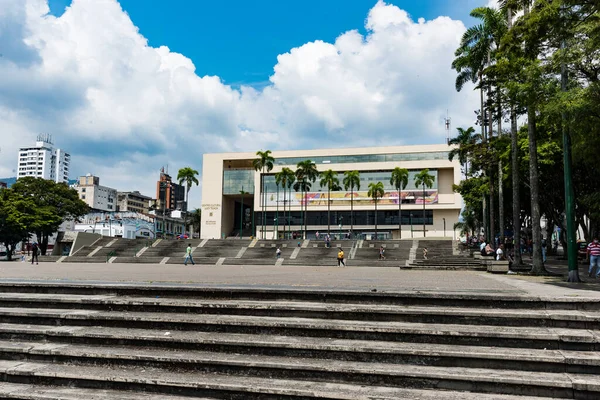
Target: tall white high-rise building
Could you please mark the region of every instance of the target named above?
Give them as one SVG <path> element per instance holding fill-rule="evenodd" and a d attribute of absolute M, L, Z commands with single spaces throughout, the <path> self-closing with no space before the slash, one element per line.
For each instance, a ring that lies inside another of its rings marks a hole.
<path fill-rule="evenodd" d="M 19 151 L 17 174 L 17 178 L 28 177 L 26 176 L 37 177 L 49 180 L 68 183 L 69 178 L 70 160 L 70 155 L 63 150 L 54 147 L 52 141 L 52 136 L 48 134 L 39 134 L 35 146 L 29 147 L 21 147 Z"/>

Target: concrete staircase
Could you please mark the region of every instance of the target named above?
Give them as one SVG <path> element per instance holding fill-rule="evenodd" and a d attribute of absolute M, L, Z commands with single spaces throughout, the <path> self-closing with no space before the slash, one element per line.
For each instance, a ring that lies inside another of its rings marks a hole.
<path fill-rule="evenodd" d="M 558 301 L 520 296 L 429 293 L 376 293 L 266 289 L 200 288 L 181 286 L 90 285 L 82 284 L 0 283 L 0 399 L 183 399 L 397 399 L 446 400 L 600 399 L 600 303 L 572 298 Z"/>
<path fill-rule="evenodd" d="M 121 259 L 116 262 L 126 262 L 132 258 L 134 258 L 138 251 L 152 242 L 147 239 L 102 238 L 93 245 L 83 247 L 71 256 L 65 258 L 62 262 L 67 263 L 105 263 L 109 259 L 113 257 L 118 257 L 114 260 Z"/>
<path fill-rule="evenodd" d="M 487 268 L 481 264 L 479 260 L 475 260 L 465 254 L 453 255 L 453 242 L 449 240 L 431 240 L 420 238 L 418 244 L 415 254 L 415 260 L 411 261 L 405 268 L 427 269 L 449 269 L 456 270 L 460 269 L 473 270 L 484 270 Z M 423 248 L 427 247 L 428 251 L 427 260 L 423 256 Z"/>

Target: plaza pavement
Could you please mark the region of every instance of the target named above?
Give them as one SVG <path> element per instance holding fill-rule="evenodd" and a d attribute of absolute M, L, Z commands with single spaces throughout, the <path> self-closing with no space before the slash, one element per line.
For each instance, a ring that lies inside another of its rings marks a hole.
<path fill-rule="evenodd" d="M 41 263 L 37 265 L 18 262 L 2 262 L 0 266 L 0 282 L 46 281 L 57 283 L 109 283 L 155 285 L 178 285 L 212 287 L 277 288 L 357 291 L 465 293 L 491 295 L 497 294 L 559 298 L 589 298 L 600 299 L 600 283 L 567 284 L 562 276 L 546 277 L 534 277 L 519 275 L 495 275 L 484 272 L 471 271 L 421 270 L 406 270 L 397 268 L 365 267 L 353 267 L 341 268 L 335 267 L 287 266 L 231 266 L 136 264 Z M 558 265 L 551 268 L 558 271 L 565 267 Z M 580 273 L 587 278 L 584 266 Z"/>

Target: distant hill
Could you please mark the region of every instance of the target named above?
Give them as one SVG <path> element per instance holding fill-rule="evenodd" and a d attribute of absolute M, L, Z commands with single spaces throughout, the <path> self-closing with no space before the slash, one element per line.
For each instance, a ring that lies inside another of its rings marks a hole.
<path fill-rule="evenodd" d="M 9 178 L 0 178 L 0 182 L 5 182 L 9 188 L 16 182 L 17 178 L 16 177 L 13 177 Z M 77 183 L 77 179 L 72 179 L 68 181 L 68 185 L 72 185 L 76 183 Z"/>
<path fill-rule="evenodd" d="M 0 178 L 0 181 L 6 183 L 9 188 L 16 182 L 17 178 L 16 177 L 13 177 L 9 178 Z"/>

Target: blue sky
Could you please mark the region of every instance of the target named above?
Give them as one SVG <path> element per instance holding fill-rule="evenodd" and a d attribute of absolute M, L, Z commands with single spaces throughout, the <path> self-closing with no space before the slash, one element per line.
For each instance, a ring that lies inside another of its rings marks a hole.
<path fill-rule="evenodd" d="M 365 35 L 364 21 L 370 8 L 376 4 L 376 0 L 229 0 L 225 1 L 211 0 L 120 0 L 121 5 L 148 40 L 150 46 L 166 45 L 172 51 L 184 54 L 195 63 L 197 75 L 217 75 L 226 83 L 235 86 L 245 84 L 260 86 L 267 84 L 278 55 L 311 41 L 318 40 L 332 42 L 343 32 L 355 29 Z M 485 4 L 486 0 L 390 0 L 385 3 L 396 5 L 409 12 L 414 20 L 422 17 L 428 20 L 442 15 L 461 20 L 468 26 L 475 22 L 468 14 L 472 8 Z M 49 0 L 51 14 L 61 15 L 70 0 Z"/>

